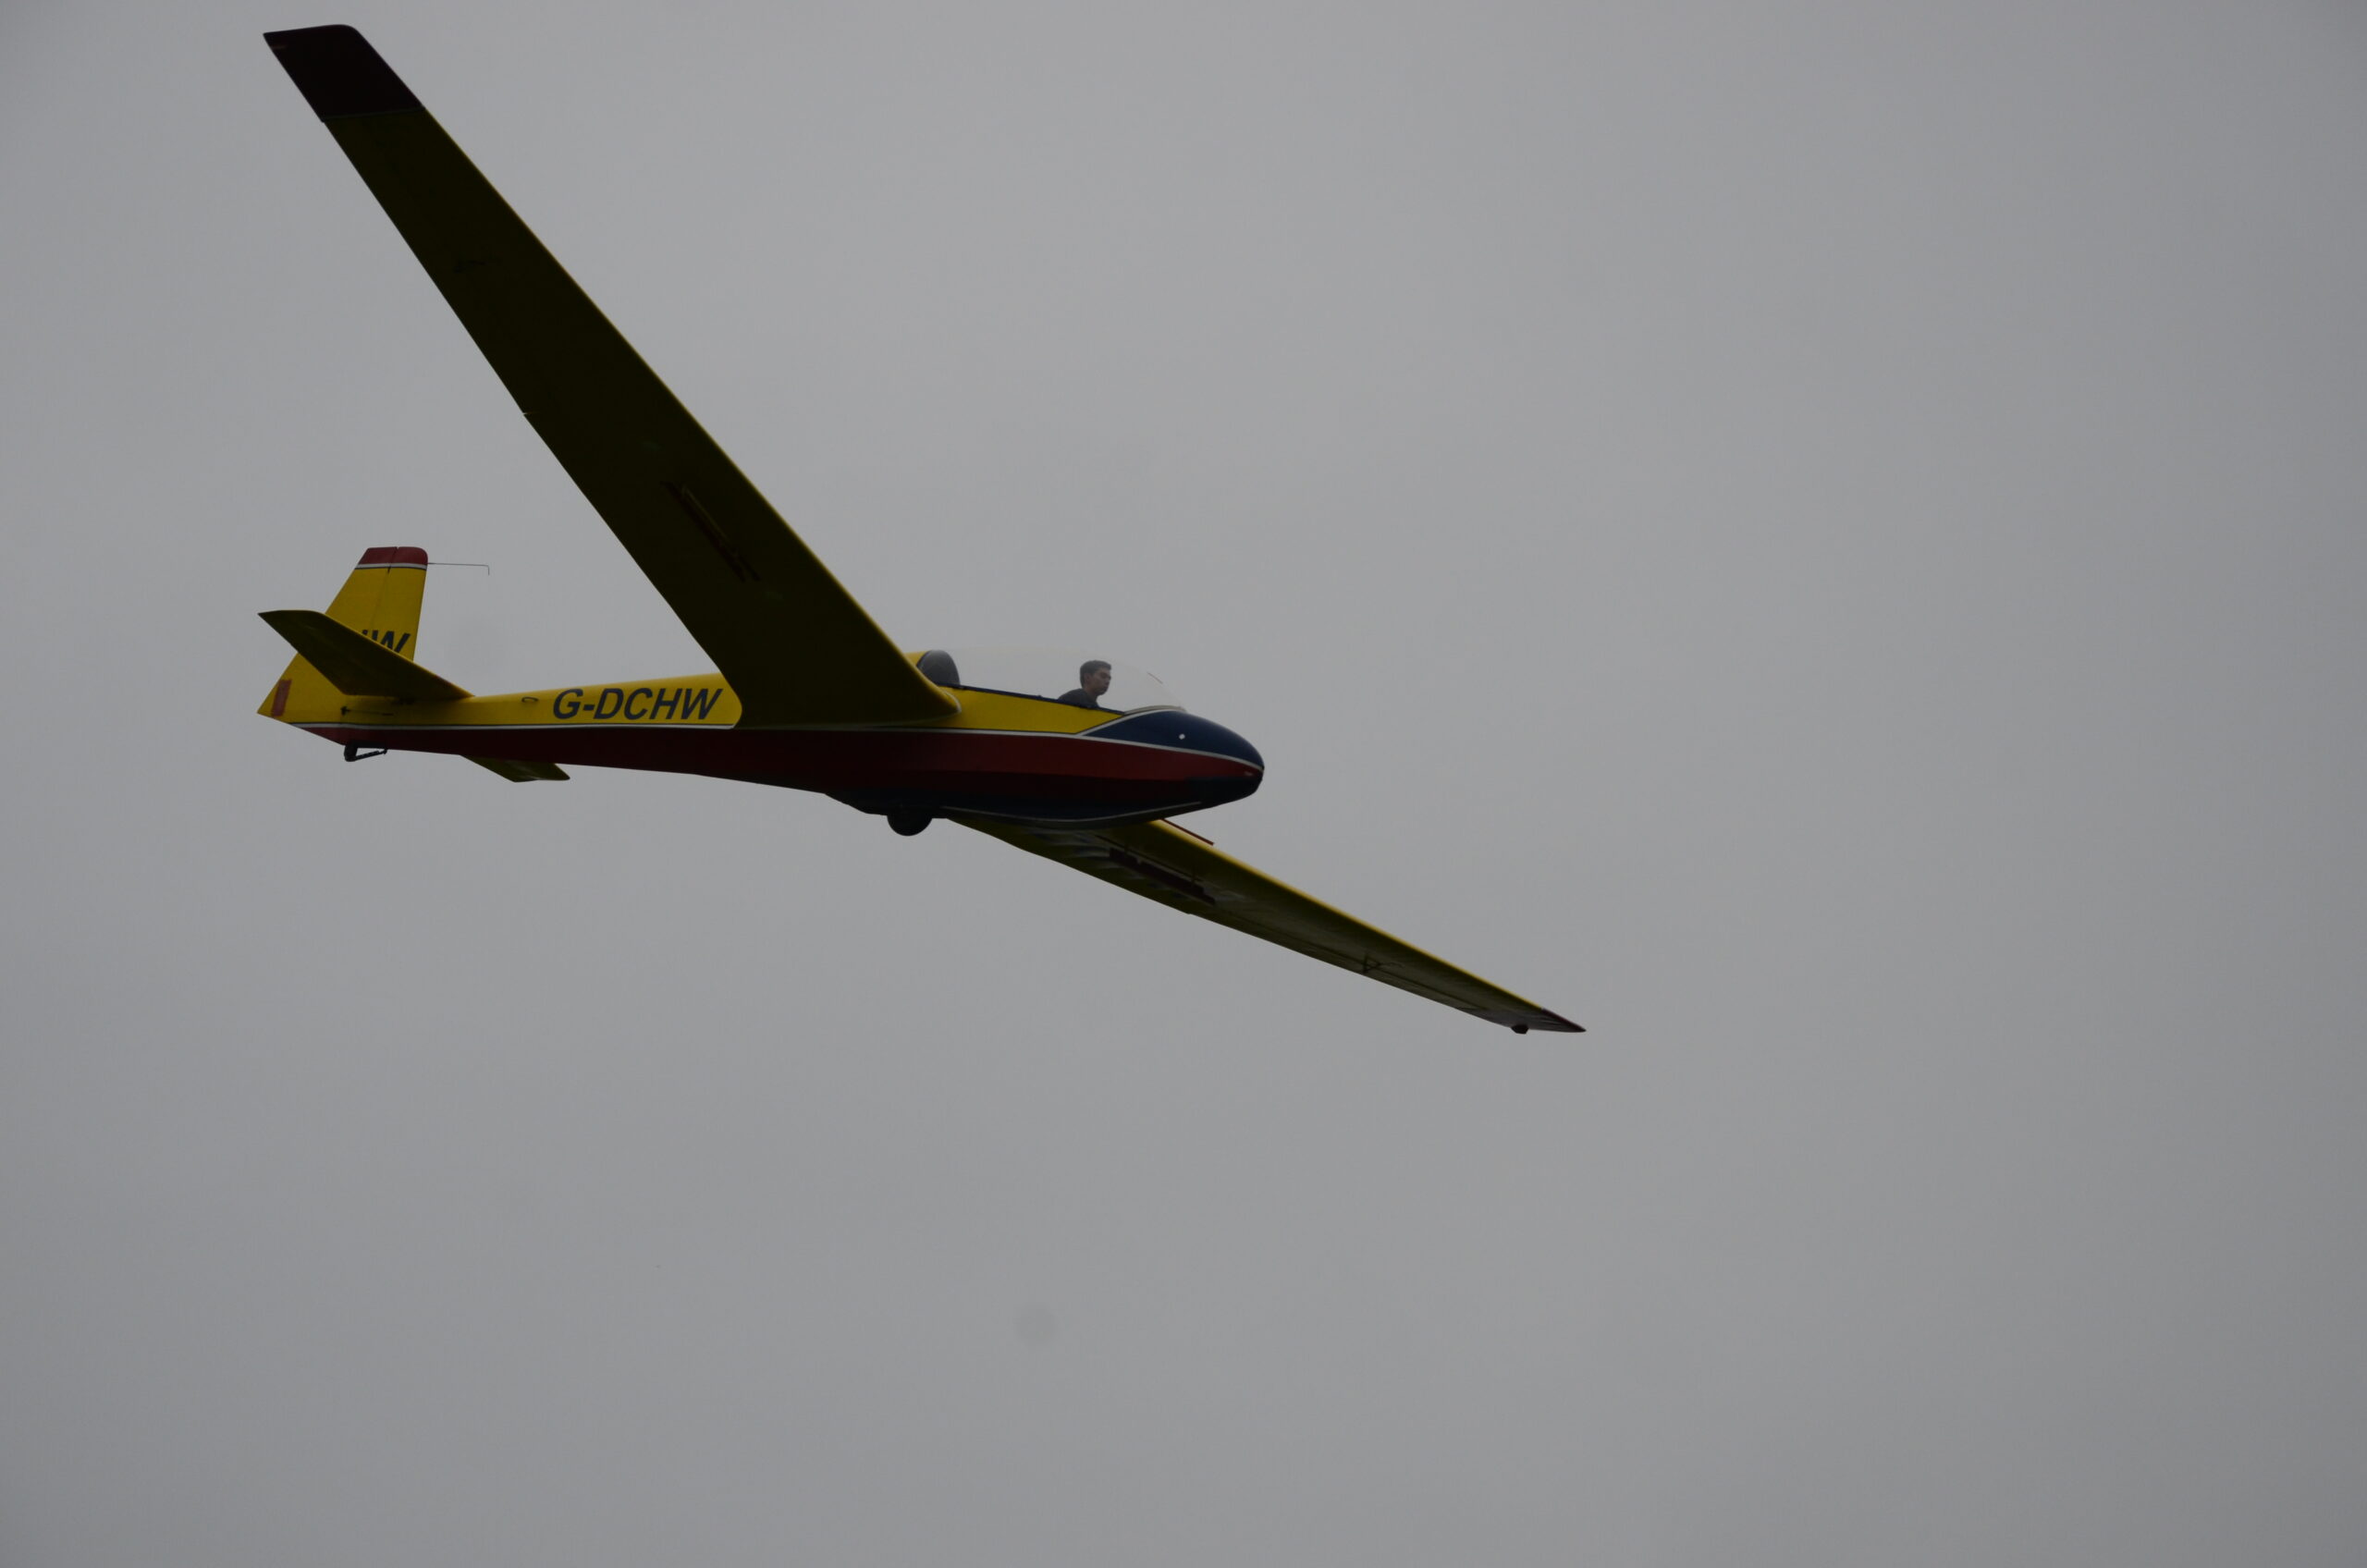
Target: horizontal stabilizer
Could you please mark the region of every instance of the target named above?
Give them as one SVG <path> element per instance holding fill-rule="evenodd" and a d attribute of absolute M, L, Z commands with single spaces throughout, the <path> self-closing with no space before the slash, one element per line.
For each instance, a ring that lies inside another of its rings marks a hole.
<path fill-rule="evenodd" d="M 418 702 L 453 701 L 469 697 L 469 692 L 424 669 L 387 647 L 315 610 L 260 611 L 262 618 L 339 691 L 350 696 L 372 696 Z"/>
<path fill-rule="evenodd" d="M 521 782 L 540 780 L 565 781 L 570 777 L 558 766 L 548 763 L 471 756 L 466 759 L 509 780 Z"/>

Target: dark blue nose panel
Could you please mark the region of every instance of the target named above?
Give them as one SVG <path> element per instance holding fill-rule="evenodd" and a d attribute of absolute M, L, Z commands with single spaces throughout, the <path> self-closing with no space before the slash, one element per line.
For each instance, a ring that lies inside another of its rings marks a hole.
<path fill-rule="evenodd" d="M 1262 755 L 1244 737 L 1221 725 L 1182 710 L 1161 710 L 1133 715 L 1088 732 L 1091 739 L 1127 741 L 1221 756 L 1263 770 Z"/>

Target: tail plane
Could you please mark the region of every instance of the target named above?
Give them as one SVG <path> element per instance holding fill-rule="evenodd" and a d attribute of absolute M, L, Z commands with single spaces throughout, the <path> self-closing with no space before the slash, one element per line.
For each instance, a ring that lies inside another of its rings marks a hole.
<path fill-rule="evenodd" d="M 264 717 L 297 725 L 333 725 L 345 716 L 350 698 L 430 703 L 466 700 L 471 692 L 416 664 L 416 649 L 428 557 L 423 548 L 383 545 L 366 550 L 326 611 L 289 610 L 262 612 L 262 618 L 290 644 L 296 655 L 257 710 Z M 569 776 L 551 764 L 468 757 L 502 778 L 515 781 L 562 780 Z M 349 746 L 349 761 L 369 754 Z"/>
<path fill-rule="evenodd" d="M 425 550 L 411 545 L 368 548 L 325 612 L 325 620 L 357 635 L 399 661 L 414 661 L 428 559 Z M 297 723 L 308 717 L 336 717 L 346 691 L 306 656 L 307 645 L 274 623 L 299 651 L 257 710 L 263 716 Z M 301 612 L 314 620 L 321 619 L 315 612 Z"/>

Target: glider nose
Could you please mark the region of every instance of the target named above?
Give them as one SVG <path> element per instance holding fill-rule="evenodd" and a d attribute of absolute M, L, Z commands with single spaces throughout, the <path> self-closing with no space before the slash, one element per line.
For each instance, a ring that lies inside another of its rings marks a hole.
<path fill-rule="evenodd" d="M 1180 727 L 1184 732 L 1178 740 L 1192 750 L 1214 753 L 1238 762 L 1261 775 L 1265 766 L 1261 753 L 1244 737 L 1228 728 L 1196 716 L 1179 714 Z"/>
<path fill-rule="evenodd" d="M 1137 711 L 1119 720 L 1088 731 L 1092 740 L 1154 747 L 1204 757 L 1220 766 L 1213 772 L 1232 773 L 1243 768 L 1262 773 L 1264 762 L 1257 749 L 1235 731 L 1199 716 L 1175 707 Z"/>
<path fill-rule="evenodd" d="M 1214 806 L 1243 799 L 1255 792 L 1261 782 L 1265 765 L 1261 753 L 1244 737 L 1224 726 L 1193 717 L 1188 744 L 1191 749 L 1236 765 L 1212 776 L 1196 777 L 1193 781 L 1205 806 Z"/>
<path fill-rule="evenodd" d="M 1152 748 L 1168 754 L 1156 765 L 1159 777 L 1189 786 L 1196 806 L 1213 806 L 1244 798 L 1257 790 L 1264 769 L 1263 757 L 1246 739 L 1228 728 L 1179 708 L 1140 711 L 1090 732 L 1091 739 Z"/>

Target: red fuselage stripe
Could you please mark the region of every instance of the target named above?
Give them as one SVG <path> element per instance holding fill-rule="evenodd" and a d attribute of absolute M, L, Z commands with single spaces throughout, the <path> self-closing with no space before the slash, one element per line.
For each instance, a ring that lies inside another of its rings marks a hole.
<path fill-rule="evenodd" d="M 1061 801 L 1148 799 L 1189 780 L 1255 778 L 1261 770 L 1233 758 L 1142 744 L 1096 741 L 1087 737 L 949 729 L 811 730 L 570 724 L 516 727 L 307 726 L 338 743 L 525 761 L 757 778 L 789 787 L 828 792 L 874 790 L 917 790 L 1032 796 Z"/>

